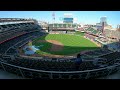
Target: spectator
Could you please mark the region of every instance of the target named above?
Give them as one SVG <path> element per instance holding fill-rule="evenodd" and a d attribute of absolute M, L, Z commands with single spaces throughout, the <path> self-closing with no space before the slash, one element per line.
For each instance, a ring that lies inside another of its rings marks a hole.
<path fill-rule="evenodd" d="M 79 70 L 80 65 L 82 62 L 81 54 L 78 54 L 76 59 L 75 64 L 76 70 Z"/>

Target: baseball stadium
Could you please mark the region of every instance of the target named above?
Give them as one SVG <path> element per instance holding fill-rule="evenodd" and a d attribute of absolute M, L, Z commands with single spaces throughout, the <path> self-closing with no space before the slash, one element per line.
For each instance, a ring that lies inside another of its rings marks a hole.
<path fill-rule="evenodd" d="M 69 18 L 65 18 L 63 23 L 47 23 L 43 24 L 39 23 L 36 19 L 14 18 L 0 18 L 0 69 L 4 70 L 4 71 L 12 73 L 23 78 L 32 79 L 36 78 L 39 79 L 97 79 L 99 78 L 108 76 L 115 73 L 119 72 L 120 68 L 120 48 L 119 50 L 120 44 L 120 32 L 119 30 L 115 31 L 117 32 L 106 29 L 105 24 L 106 23 L 102 23 L 101 30 L 99 30 L 93 25 L 86 25 L 85 28 L 82 27 L 78 24 L 73 23 L 73 19 Z M 76 60 L 79 59 L 78 55 L 80 55 L 82 59 L 82 63 L 76 65 Z"/>

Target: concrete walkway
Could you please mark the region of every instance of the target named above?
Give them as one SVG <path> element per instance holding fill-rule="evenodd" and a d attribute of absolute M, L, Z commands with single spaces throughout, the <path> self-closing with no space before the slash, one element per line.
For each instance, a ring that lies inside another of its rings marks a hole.
<path fill-rule="evenodd" d="M 6 72 L 2 70 L 0 70 L 0 79 L 23 79 L 23 78 L 14 74 L 7 72 Z"/>
<path fill-rule="evenodd" d="M 113 74 L 108 76 L 99 78 L 100 79 L 120 79 L 120 72 L 117 72 Z"/>
<path fill-rule="evenodd" d="M 4 70 L 0 70 L 0 79 L 25 79 L 21 77 L 11 73 L 3 71 Z M 100 79 L 120 79 L 120 72 L 117 72 L 117 73 L 104 77 L 97 78 Z"/>

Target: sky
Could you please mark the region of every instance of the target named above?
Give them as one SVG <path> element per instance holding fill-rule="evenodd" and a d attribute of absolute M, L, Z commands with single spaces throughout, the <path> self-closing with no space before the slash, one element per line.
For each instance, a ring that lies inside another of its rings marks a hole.
<path fill-rule="evenodd" d="M 116 28 L 119 23 L 120 25 L 120 11 L 5 11 L 0 11 L 0 18 L 33 18 L 41 21 L 45 21 L 51 23 L 53 22 L 53 18 L 52 16 L 53 12 L 55 13 L 55 22 L 62 22 L 61 18 L 63 18 L 65 13 L 71 13 L 73 18 L 75 18 L 75 22 L 74 20 L 75 23 L 90 24 L 95 24 L 100 22 L 100 17 L 106 16 L 107 18 L 107 23 L 113 26 L 113 28 Z"/>

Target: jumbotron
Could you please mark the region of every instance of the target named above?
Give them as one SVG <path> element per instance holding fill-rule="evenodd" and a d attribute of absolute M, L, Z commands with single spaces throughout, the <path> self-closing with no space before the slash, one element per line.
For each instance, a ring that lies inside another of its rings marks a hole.
<path fill-rule="evenodd" d="M 119 49 L 120 45 L 120 41 L 116 41 L 120 38 L 116 35 L 116 38 L 112 37 L 115 33 L 114 32 L 112 36 L 111 35 L 107 35 L 109 34 L 109 30 L 104 30 L 104 28 L 101 29 L 103 30 L 98 30 L 93 26 L 89 26 L 85 28 L 77 28 L 80 26 L 76 24 L 62 23 L 51 23 L 53 24 L 43 23 L 45 24 L 38 23 L 38 21 L 34 19 L 12 18 L 0 18 L 0 69 L 4 69 L 3 70 L 8 72 L 13 73 L 24 78 L 28 78 L 51 79 L 94 79 L 107 76 L 116 72 L 120 70 L 120 51 Z M 81 55 L 82 61 L 82 62 L 76 70 L 76 66 L 75 62 L 78 57 L 76 56 L 80 54 Z M 117 31 L 117 34 L 120 33 L 120 31 Z"/>

